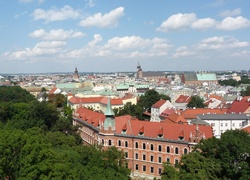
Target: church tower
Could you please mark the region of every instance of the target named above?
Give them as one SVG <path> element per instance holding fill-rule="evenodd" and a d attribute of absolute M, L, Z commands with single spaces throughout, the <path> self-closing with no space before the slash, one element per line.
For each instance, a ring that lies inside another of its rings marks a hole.
<path fill-rule="evenodd" d="M 79 81 L 79 76 L 77 68 L 75 68 L 74 75 L 73 76 L 73 80 L 78 81 Z"/>
<path fill-rule="evenodd" d="M 104 128 L 104 132 L 109 134 L 110 132 L 110 134 L 114 133 L 115 129 L 115 124 L 114 113 L 111 106 L 110 97 L 108 97 L 108 99 L 107 108 L 105 113 L 106 119 L 105 117 L 103 128 Z"/>
<path fill-rule="evenodd" d="M 140 65 L 138 61 L 137 71 L 137 75 L 136 78 L 140 79 L 141 77 L 142 79 L 142 70 Z"/>

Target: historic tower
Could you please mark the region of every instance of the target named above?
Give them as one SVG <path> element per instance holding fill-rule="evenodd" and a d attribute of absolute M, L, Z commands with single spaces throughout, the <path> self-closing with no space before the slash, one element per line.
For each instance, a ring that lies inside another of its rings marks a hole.
<path fill-rule="evenodd" d="M 75 68 L 74 75 L 73 76 L 73 80 L 78 81 L 79 81 L 79 76 L 77 68 Z"/>
<path fill-rule="evenodd" d="M 136 78 L 142 78 L 142 70 L 140 65 L 138 61 L 137 72 L 137 74 Z"/>

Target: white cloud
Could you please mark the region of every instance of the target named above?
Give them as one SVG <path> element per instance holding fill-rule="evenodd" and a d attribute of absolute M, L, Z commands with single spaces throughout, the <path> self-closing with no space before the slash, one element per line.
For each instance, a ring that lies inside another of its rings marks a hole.
<path fill-rule="evenodd" d="M 213 19 L 209 18 L 205 18 L 203 19 L 198 19 L 197 21 L 193 22 L 191 26 L 193 29 L 204 30 L 211 28 L 212 28 L 216 25 L 216 21 Z"/>
<path fill-rule="evenodd" d="M 219 16 L 224 17 L 228 17 L 237 16 L 241 14 L 241 10 L 242 9 L 238 8 L 233 10 L 228 10 L 220 12 L 219 15 Z"/>
<path fill-rule="evenodd" d="M 94 0 L 85 0 L 86 2 L 86 6 L 89 7 L 94 7 L 95 5 Z"/>
<path fill-rule="evenodd" d="M 241 16 L 239 16 L 235 18 L 232 17 L 228 17 L 222 20 L 223 21 L 216 26 L 218 29 L 225 30 L 229 30 L 227 31 L 241 29 L 245 28 L 250 27 L 250 20 L 247 19 Z"/>
<path fill-rule="evenodd" d="M 83 32 L 77 31 L 72 30 L 66 31 L 62 29 L 54 29 L 47 32 L 43 29 L 39 29 L 29 34 L 30 36 L 30 37 L 43 39 L 46 40 L 65 40 L 71 38 L 80 38 L 84 36 Z"/>
<path fill-rule="evenodd" d="M 186 14 L 179 13 L 171 16 L 165 21 L 157 28 L 157 31 L 160 31 L 165 32 L 175 30 L 184 29 L 190 26 L 190 24 L 194 23 L 197 19 L 195 14 L 194 13 Z"/>
<path fill-rule="evenodd" d="M 47 22 L 56 21 L 60 21 L 70 19 L 75 19 L 79 17 L 80 16 L 80 12 L 77 10 L 75 10 L 71 7 L 67 5 L 66 4 L 63 8 L 59 9 L 55 7 L 53 7 L 47 11 L 42 9 L 36 9 L 32 14 L 34 20 L 45 20 Z"/>
<path fill-rule="evenodd" d="M 94 46 L 98 43 L 102 41 L 102 36 L 99 34 L 95 34 L 94 36 L 94 40 L 89 42 L 88 45 L 93 47 Z"/>
<path fill-rule="evenodd" d="M 105 27 L 113 27 L 118 25 L 119 20 L 123 15 L 124 17 L 124 7 L 119 7 L 113 10 L 108 13 L 102 15 L 101 13 L 94 14 L 93 16 L 88 17 L 80 22 L 80 26 L 88 26 Z"/>
<path fill-rule="evenodd" d="M 224 37 L 219 37 L 215 36 L 215 37 L 208 38 L 201 41 L 201 43 L 196 47 L 200 50 L 222 50 L 226 49 L 239 48 L 248 47 L 250 44 L 248 42 L 244 41 L 240 41 L 232 37 L 222 36 Z"/>
<path fill-rule="evenodd" d="M 178 48 L 177 48 L 175 53 L 173 55 L 174 58 L 176 58 L 189 57 L 195 55 L 195 51 L 189 50 L 187 46 L 182 46 Z"/>
<path fill-rule="evenodd" d="M 49 55 L 57 53 L 62 52 L 62 47 L 66 45 L 67 43 L 64 41 L 44 41 L 46 42 L 41 42 L 37 44 L 32 48 L 25 48 L 25 50 L 23 50 L 12 52 L 8 52 L 4 53 L 4 56 L 13 59 L 19 60 L 32 58 Z"/>

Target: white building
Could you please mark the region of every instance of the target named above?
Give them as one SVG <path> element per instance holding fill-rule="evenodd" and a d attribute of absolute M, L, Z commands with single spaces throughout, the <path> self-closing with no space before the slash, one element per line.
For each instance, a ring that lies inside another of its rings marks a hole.
<path fill-rule="evenodd" d="M 208 123 L 212 126 L 213 131 L 213 135 L 218 138 L 220 138 L 221 134 L 228 130 L 232 130 L 239 129 L 249 124 L 250 122 L 250 118 L 245 114 L 206 114 L 202 115 L 197 115 L 197 119 L 202 120 Z"/>

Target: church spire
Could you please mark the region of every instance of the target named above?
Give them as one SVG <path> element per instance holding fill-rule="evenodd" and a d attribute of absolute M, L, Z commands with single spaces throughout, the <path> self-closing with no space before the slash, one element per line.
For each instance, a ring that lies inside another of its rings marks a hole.
<path fill-rule="evenodd" d="M 114 113 L 111 106 L 110 97 L 108 97 L 107 108 L 105 112 L 105 116 L 106 116 L 104 123 L 104 130 L 115 130 L 115 126 Z"/>

